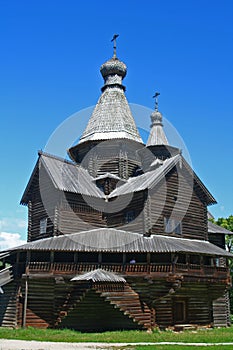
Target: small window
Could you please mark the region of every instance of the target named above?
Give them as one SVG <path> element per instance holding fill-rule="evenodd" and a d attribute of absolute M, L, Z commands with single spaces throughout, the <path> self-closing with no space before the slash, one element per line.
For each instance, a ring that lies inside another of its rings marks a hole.
<path fill-rule="evenodd" d="M 184 254 L 178 254 L 178 255 L 177 259 L 178 257 L 177 262 L 182 264 L 186 264 L 186 255 Z"/>
<path fill-rule="evenodd" d="M 40 220 L 40 234 L 42 234 L 46 233 L 47 229 L 47 218 L 44 218 Z"/>
<path fill-rule="evenodd" d="M 190 264 L 199 265 L 200 265 L 200 256 L 196 255 L 191 255 L 190 254 L 189 259 Z"/>
<path fill-rule="evenodd" d="M 213 264 L 213 259 L 209 256 L 205 256 L 204 259 L 204 265 L 208 266 L 212 266 Z"/>
<path fill-rule="evenodd" d="M 169 218 L 165 217 L 164 220 L 165 229 L 165 233 L 170 233 L 181 234 L 182 232 L 182 228 L 181 221 L 177 219 L 173 218 Z"/>
<path fill-rule="evenodd" d="M 125 217 L 125 223 L 129 223 L 133 221 L 135 218 L 135 214 L 134 210 L 129 210 L 131 211 L 126 212 Z"/>

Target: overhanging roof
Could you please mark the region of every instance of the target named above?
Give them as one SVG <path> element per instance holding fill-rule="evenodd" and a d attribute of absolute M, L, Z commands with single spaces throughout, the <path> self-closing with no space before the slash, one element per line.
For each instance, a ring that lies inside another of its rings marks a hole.
<path fill-rule="evenodd" d="M 220 226 L 215 224 L 210 221 L 208 221 L 208 233 L 212 234 L 215 233 L 226 235 L 233 235 L 233 232 L 226 229 Z"/>
<path fill-rule="evenodd" d="M 150 189 L 152 188 L 161 181 L 164 177 L 173 167 L 177 165 L 180 159 L 180 155 L 177 155 L 173 157 L 165 160 L 161 166 L 154 170 L 147 172 L 146 173 L 136 177 L 129 178 L 127 182 L 121 186 L 117 187 L 108 197 L 111 198 L 135 192 L 139 192 L 144 190 L 146 189 Z"/>
<path fill-rule="evenodd" d="M 184 167 L 190 175 L 191 179 L 196 182 L 199 187 L 204 194 L 206 198 L 207 204 L 215 204 L 216 202 L 215 198 L 211 194 L 196 174 L 182 156 L 180 153 L 174 156 L 165 160 L 162 165 L 155 169 L 156 170 L 149 171 L 139 176 L 129 178 L 127 182 L 121 186 L 117 187 L 108 197 L 111 198 L 136 192 L 142 191 L 147 189 L 151 189 L 157 185 L 175 166 L 179 166 Z"/>
<path fill-rule="evenodd" d="M 84 281 L 101 282 L 120 283 L 126 283 L 126 280 L 122 277 L 113 273 L 112 272 L 101 269 L 97 269 L 83 274 L 82 275 L 78 275 L 71 279 L 71 281 Z"/>
<path fill-rule="evenodd" d="M 2 270 L 0 270 L 0 287 L 4 286 L 5 285 L 11 281 L 13 280 L 13 275 L 11 269 L 11 267 L 8 267 Z"/>
<path fill-rule="evenodd" d="M 100 198 L 105 196 L 93 182 L 94 178 L 88 173 L 88 171 L 81 167 L 76 165 L 73 163 L 61 158 L 55 156 L 40 152 L 39 154 L 39 158 L 33 171 L 31 177 L 23 195 L 21 200 L 21 204 L 27 204 L 30 190 L 33 184 L 34 179 L 41 166 L 43 166 L 52 182 L 55 188 L 61 191 L 67 192 L 78 193 L 84 195 L 90 196 L 94 196 Z M 43 181 L 44 177 L 40 177 L 40 181 Z"/>
<path fill-rule="evenodd" d="M 91 176 L 84 168 L 66 160 L 47 154 L 40 152 L 38 160 L 21 200 L 21 204 L 27 204 L 29 199 L 31 189 L 38 173 L 39 169 L 43 166 L 48 176 L 52 182 L 55 188 L 61 191 L 74 193 L 99 198 L 105 198 L 104 194 L 95 184 L 96 179 Z M 121 180 L 120 182 L 122 185 L 117 187 L 108 197 L 111 198 L 131 193 L 142 191 L 147 189 L 151 189 L 159 183 L 173 168 L 179 164 L 184 166 L 204 193 L 208 204 L 212 204 L 216 203 L 214 198 L 181 155 L 179 154 L 173 157 L 166 159 L 161 166 L 154 170 L 145 173 L 136 177 L 129 178 L 123 185 Z M 97 179 L 104 178 L 104 175 L 97 178 Z M 43 177 L 39 179 L 43 182 Z"/>
<path fill-rule="evenodd" d="M 216 256 L 221 256 L 233 258 L 232 254 L 205 240 L 190 239 L 161 235 L 153 235 L 149 237 L 145 237 L 141 234 L 119 230 L 112 228 L 99 228 L 88 231 L 83 231 L 78 233 L 53 237 L 30 242 L 20 246 L 12 248 L 11 252 L 20 251 L 58 251 L 103 252 L 127 253 L 131 252 L 135 253 L 139 252 L 164 253 L 179 253 L 202 254 Z"/>

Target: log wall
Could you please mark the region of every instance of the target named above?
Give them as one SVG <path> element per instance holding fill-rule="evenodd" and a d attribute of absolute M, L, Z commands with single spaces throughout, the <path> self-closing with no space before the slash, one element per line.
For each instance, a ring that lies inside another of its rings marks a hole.
<path fill-rule="evenodd" d="M 28 219 L 29 217 L 28 226 L 28 241 L 31 241 L 44 238 L 54 236 L 52 235 L 56 234 L 54 227 L 54 223 L 57 221 L 56 217 L 57 211 L 56 209 L 59 202 L 59 192 L 55 188 L 42 165 L 39 171 L 41 172 L 37 171 L 32 188 L 31 198 L 28 205 Z M 46 218 L 47 218 L 47 225 L 46 232 L 42 234 L 40 232 L 40 220 Z"/>
<path fill-rule="evenodd" d="M 231 324 L 230 317 L 230 309 L 229 296 L 229 292 L 226 290 L 221 297 L 213 301 L 213 323 L 215 327 L 225 327 L 230 325 Z"/>
<path fill-rule="evenodd" d="M 151 222 L 153 226 L 151 232 L 153 234 L 164 234 L 164 217 L 170 217 L 171 215 L 182 222 L 182 237 L 186 238 L 203 239 L 207 239 L 206 205 L 202 202 L 197 194 L 192 189 L 192 180 L 186 172 L 179 170 L 179 174 L 174 168 L 166 177 L 166 184 L 165 182 L 157 188 L 150 192 Z M 190 193 L 191 193 L 191 197 L 189 198 Z"/>
<path fill-rule="evenodd" d="M 72 328 L 82 331 L 98 331 L 120 329 L 148 329 L 157 326 L 162 328 L 177 324 L 175 312 L 175 303 L 182 301 L 185 305 L 185 318 L 182 323 L 203 325 L 226 326 L 230 324 L 229 315 L 229 301 L 228 294 L 222 285 L 203 282 L 202 283 L 182 281 L 177 290 L 174 286 L 174 280 L 167 277 L 161 277 L 157 279 L 153 277 L 127 275 L 128 284 L 120 286 L 105 284 L 94 285 L 88 284 L 71 283 L 70 279 L 74 276 L 62 273 L 54 275 L 28 275 L 28 297 L 26 315 L 26 326 L 31 326 L 39 328 Z M 11 327 L 22 326 L 24 317 L 25 287 L 26 276 L 24 276 L 20 288 L 18 283 L 12 282 L 4 286 L 5 293 L 1 295 L 0 312 L 0 321 L 2 326 Z"/>
<path fill-rule="evenodd" d="M 2 288 L 4 292 L 3 294 L 0 294 L 0 325 L 3 327 L 16 327 L 17 323 L 17 309 L 16 304 L 17 306 L 18 290 L 18 285 L 16 281 L 13 281 L 3 286 Z"/>

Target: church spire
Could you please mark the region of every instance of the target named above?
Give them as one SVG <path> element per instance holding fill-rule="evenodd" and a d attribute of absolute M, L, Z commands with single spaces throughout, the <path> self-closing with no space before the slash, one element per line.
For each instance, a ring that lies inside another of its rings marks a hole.
<path fill-rule="evenodd" d="M 104 80 L 104 85 L 102 88 L 102 93 L 85 129 L 79 141 L 79 145 L 85 142 L 115 139 L 126 139 L 138 142 L 143 143 L 139 133 L 126 98 L 124 92 L 126 88 L 122 85 L 122 81 L 126 75 L 127 71 L 127 68 L 124 62 L 120 61 L 116 56 L 116 40 L 119 35 L 115 34 L 112 40 L 114 43 L 114 52 L 113 57 L 100 66 L 100 71 Z"/>
<path fill-rule="evenodd" d="M 163 145 L 167 145 L 169 144 L 165 134 L 164 132 L 162 120 L 162 115 L 158 110 L 158 96 L 161 94 L 158 92 L 157 91 L 153 97 L 154 99 L 155 97 L 155 110 L 151 115 L 151 121 L 152 121 L 150 134 L 147 142 L 146 146 Z"/>
<path fill-rule="evenodd" d="M 116 55 L 116 40 L 119 36 L 118 34 L 114 34 L 113 38 L 112 38 L 111 42 L 113 42 L 113 48 L 114 52 L 113 53 L 113 57 L 100 66 L 100 71 L 104 80 L 104 85 L 101 90 L 102 90 L 102 92 L 109 86 L 116 86 L 116 85 L 120 88 L 125 91 L 125 87 L 122 85 L 122 81 L 126 75 L 127 71 L 127 67 L 126 67 L 125 63 L 119 60 Z"/>
<path fill-rule="evenodd" d="M 158 92 L 157 91 L 153 97 L 154 99 L 155 97 L 155 111 L 158 112 L 158 96 L 161 94 Z"/>

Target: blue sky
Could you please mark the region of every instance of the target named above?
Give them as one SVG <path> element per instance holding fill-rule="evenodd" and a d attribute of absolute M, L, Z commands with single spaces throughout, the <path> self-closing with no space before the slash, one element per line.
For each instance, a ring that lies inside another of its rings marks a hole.
<path fill-rule="evenodd" d="M 129 102 L 152 108 L 154 104 L 152 97 L 155 91 L 160 91 L 160 109 L 164 116 L 180 133 L 190 154 L 193 168 L 219 203 L 209 209 L 216 217 L 232 215 L 233 173 L 232 151 L 233 147 L 232 129 L 233 111 L 233 2 L 229 0 L 216 1 L 202 0 L 145 0 L 93 1 L 58 0 L 22 1 L 0 0 L 0 41 L 1 45 L 0 66 L 1 163 L 0 202 L 0 248 L 5 248 L 7 238 L 16 244 L 26 237 L 27 209 L 18 204 L 37 158 L 37 151 L 44 148 L 53 131 L 72 114 L 93 105 L 97 102 L 103 82 L 99 70 L 100 65 L 112 56 L 112 45 L 110 41 L 114 32 L 119 34 L 117 54 L 128 66 L 128 74 L 124 81 L 127 88 L 126 95 Z M 150 125 L 150 120 L 143 115 L 143 125 Z"/>

